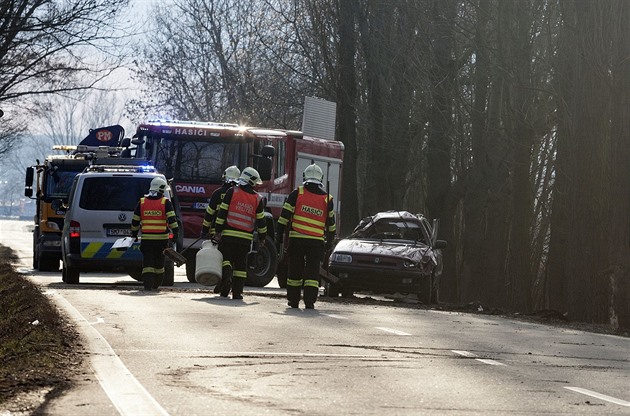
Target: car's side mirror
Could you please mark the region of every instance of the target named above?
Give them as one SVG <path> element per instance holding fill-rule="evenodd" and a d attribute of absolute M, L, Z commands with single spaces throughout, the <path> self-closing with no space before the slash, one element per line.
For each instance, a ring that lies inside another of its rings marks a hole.
<path fill-rule="evenodd" d="M 433 247 L 435 249 L 439 249 L 446 248 L 448 244 L 447 243 L 445 240 L 436 240 L 436 241 Z"/>

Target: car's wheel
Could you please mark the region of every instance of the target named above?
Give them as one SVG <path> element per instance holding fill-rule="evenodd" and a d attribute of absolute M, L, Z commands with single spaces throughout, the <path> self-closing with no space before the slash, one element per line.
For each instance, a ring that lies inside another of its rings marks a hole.
<path fill-rule="evenodd" d="M 142 280 L 142 268 L 128 271 L 129 276 L 133 278 L 135 280 L 141 282 Z"/>
<path fill-rule="evenodd" d="M 188 249 L 184 254 L 187 260 L 185 264 L 186 266 L 186 274 L 188 281 L 192 283 L 196 283 L 195 273 L 196 269 L 196 255 L 199 250 Z"/>
<path fill-rule="evenodd" d="M 80 279 L 80 272 L 78 269 L 71 267 L 66 267 L 65 263 L 64 262 L 62 269 L 62 281 L 68 284 L 78 284 Z"/>
<path fill-rule="evenodd" d="M 278 261 L 276 247 L 274 241 L 267 235 L 265 245 L 259 248 L 254 267 L 250 270 L 248 266 L 248 276 L 244 285 L 256 287 L 263 287 L 270 283 L 276 273 Z"/>
<path fill-rule="evenodd" d="M 165 262 L 165 271 L 163 280 L 162 285 L 165 286 L 173 286 L 174 284 L 174 264 L 172 260 L 166 259 Z"/>
<path fill-rule="evenodd" d="M 40 271 L 50 272 L 54 272 L 59 270 L 59 258 L 55 255 L 45 254 L 43 253 L 38 256 L 38 264 L 37 269 Z"/>
<path fill-rule="evenodd" d="M 339 286 L 333 283 L 327 282 L 324 285 L 324 296 L 329 297 L 338 297 L 340 293 L 341 290 Z"/>
<path fill-rule="evenodd" d="M 341 288 L 341 294 L 343 298 L 350 298 L 354 296 L 354 291 L 351 289 L 345 288 Z"/>

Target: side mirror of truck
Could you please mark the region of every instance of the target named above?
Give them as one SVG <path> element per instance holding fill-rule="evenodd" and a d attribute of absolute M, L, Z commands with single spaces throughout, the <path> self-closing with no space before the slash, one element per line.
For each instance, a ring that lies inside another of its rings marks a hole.
<path fill-rule="evenodd" d="M 53 211 L 57 212 L 61 211 L 64 212 L 67 210 L 67 206 L 64 205 L 62 200 L 60 199 L 55 199 L 51 201 L 51 207 Z"/>
<path fill-rule="evenodd" d="M 25 196 L 29 198 L 31 198 L 33 194 L 33 188 L 34 172 L 35 168 L 31 166 L 26 168 L 25 187 Z"/>
<path fill-rule="evenodd" d="M 269 145 L 265 145 L 261 150 L 261 153 L 263 157 L 269 158 L 273 158 L 273 157 L 275 154 L 275 149 L 273 146 Z"/>
<path fill-rule="evenodd" d="M 257 169 L 260 175 L 261 180 L 267 180 L 271 179 L 272 165 L 272 159 L 266 157 L 262 157 L 257 160 Z"/>

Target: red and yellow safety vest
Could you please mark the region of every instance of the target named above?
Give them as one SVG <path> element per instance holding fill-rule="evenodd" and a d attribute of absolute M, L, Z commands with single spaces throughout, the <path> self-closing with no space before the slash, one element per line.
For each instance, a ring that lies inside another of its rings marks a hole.
<path fill-rule="evenodd" d="M 311 238 L 320 240 L 324 240 L 324 236 L 326 225 L 327 208 L 330 195 L 326 194 L 322 195 L 306 191 L 301 185 L 298 189 L 298 195 L 294 212 L 291 222 L 291 229 L 289 232 L 289 237 L 306 238 Z"/>
<path fill-rule="evenodd" d="M 234 229 L 250 232 L 250 233 L 254 231 L 256 220 L 256 214 L 257 208 L 262 198 L 262 196 L 257 193 L 253 194 L 246 192 L 235 186 L 231 199 L 226 219 L 227 224 Z"/>
<path fill-rule="evenodd" d="M 155 199 L 143 198 L 140 201 L 140 214 L 142 226 L 142 230 L 143 238 L 148 239 L 168 239 L 168 225 L 165 208 L 166 198 Z"/>

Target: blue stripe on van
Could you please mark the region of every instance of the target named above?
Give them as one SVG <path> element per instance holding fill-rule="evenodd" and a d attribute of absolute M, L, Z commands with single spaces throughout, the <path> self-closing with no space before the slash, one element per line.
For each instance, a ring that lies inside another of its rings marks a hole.
<path fill-rule="evenodd" d="M 109 258 L 113 259 L 120 258 L 141 258 L 142 256 L 139 243 L 134 243 L 133 246 L 128 249 L 123 251 L 119 250 L 111 250 L 113 243 L 94 242 L 90 243 L 81 243 L 81 258 L 93 258 L 100 259 Z"/>

